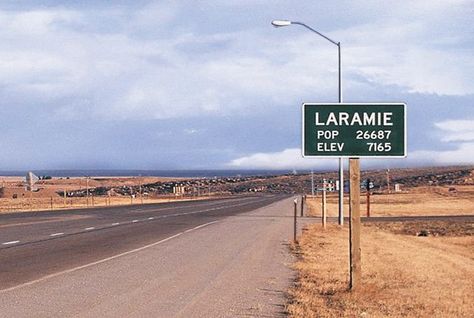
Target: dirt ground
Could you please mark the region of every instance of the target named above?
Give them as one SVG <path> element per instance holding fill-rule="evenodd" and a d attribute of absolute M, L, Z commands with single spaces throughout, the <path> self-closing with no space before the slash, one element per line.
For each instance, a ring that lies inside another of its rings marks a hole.
<path fill-rule="evenodd" d="M 372 194 L 370 197 L 371 216 L 394 216 L 427 215 L 459 215 L 474 214 L 474 186 L 470 185 L 458 185 L 454 187 L 443 186 L 423 187 L 412 188 L 405 192 L 393 193 Z M 317 216 L 321 216 L 321 195 L 319 194 L 315 198 L 307 197 L 308 208 L 308 215 Z M 327 196 L 327 206 L 328 216 L 337 216 L 338 212 L 338 198 L 336 193 L 329 193 Z M 366 193 L 361 193 L 361 215 L 366 216 Z M 348 198 L 346 195 L 345 200 L 345 211 L 348 212 Z M 456 189 L 451 191 L 450 188 Z"/>
<path fill-rule="evenodd" d="M 124 196 L 118 197 L 94 197 L 90 196 L 88 202 L 86 197 L 72 198 L 68 198 L 65 200 L 59 197 L 47 198 L 32 198 L 10 199 L 0 198 L 0 213 L 21 212 L 44 210 L 53 210 L 74 209 L 92 207 L 99 207 L 123 205 L 138 204 L 147 204 L 189 200 L 197 200 L 208 199 L 210 196 L 192 197 L 186 197 L 172 196 L 156 198 L 148 197 L 144 197 L 143 201 L 139 196 L 134 198 Z"/>
<path fill-rule="evenodd" d="M 417 236 L 410 234 L 394 234 L 400 231 L 385 224 L 383 230 L 376 225 L 363 226 L 361 240 L 362 262 L 362 273 L 361 288 L 352 292 L 348 292 L 348 228 L 341 229 L 336 225 L 330 224 L 326 230 L 322 230 L 321 226 L 314 224 L 307 228 L 294 249 L 299 258 L 294 267 L 299 274 L 294 288 L 290 290 L 291 301 L 288 307 L 290 317 L 308 318 L 313 317 L 472 317 L 474 309 L 474 237 L 471 232 L 473 224 L 453 232 L 448 236 Z M 419 231 L 426 227 L 426 223 L 418 226 L 412 224 Z"/>
<path fill-rule="evenodd" d="M 33 197 L 42 197 L 54 195 L 57 195 L 56 191 L 67 191 L 85 189 L 86 187 L 86 177 L 72 177 L 70 178 L 55 178 L 48 180 L 40 180 L 34 185 L 40 190 L 37 192 L 33 192 Z M 176 180 L 179 178 L 153 177 L 90 177 L 88 183 L 90 188 L 103 187 L 137 186 L 141 184 L 145 184 L 159 182 Z M 19 191 L 25 188 L 25 177 L 4 177 L 0 176 L 0 186 L 10 192 L 15 191 Z"/>
<path fill-rule="evenodd" d="M 164 198 L 156 198 L 144 196 L 142 198 L 138 195 L 134 198 L 126 196 L 117 196 L 105 197 L 107 196 L 94 197 L 90 196 L 89 199 L 85 197 L 64 198 L 57 194 L 58 191 L 68 191 L 86 189 L 86 179 L 77 177 L 65 178 L 54 178 L 50 180 L 40 180 L 35 185 L 39 191 L 35 192 L 25 191 L 24 177 L 0 177 L 0 187 L 4 189 L 4 197 L 0 199 L 0 213 L 13 212 L 20 212 L 34 210 L 68 209 L 115 205 L 140 204 L 168 202 L 172 200 L 181 200 L 184 198 L 171 196 Z M 90 188 L 103 187 L 137 186 L 137 185 L 164 181 L 177 180 L 177 178 L 151 177 L 90 177 L 88 182 Z M 18 198 L 12 199 L 13 194 L 17 194 Z"/>

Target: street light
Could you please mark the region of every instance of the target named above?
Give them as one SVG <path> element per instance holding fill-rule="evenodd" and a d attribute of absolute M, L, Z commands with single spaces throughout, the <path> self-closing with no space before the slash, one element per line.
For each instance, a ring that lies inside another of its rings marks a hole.
<path fill-rule="evenodd" d="M 342 103 L 342 96 L 341 73 L 341 43 L 333 40 L 314 29 L 305 24 L 301 22 L 298 22 L 286 20 L 274 20 L 271 22 L 274 27 L 283 27 L 291 25 L 298 25 L 302 26 L 306 28 L 327 40 L 338 47 L 338 87 L 339 103 Z M 339 225 L 343 225 L 343 197 L 344 193 L 343 172 L 343 161 L 341 156 L 339 159 L 339 216 L 338 214 Z"/>
<path fill-rule="evenodd" d="M 292 24 L 292 22 L 287 20 L 273 20 L 272 23 L 273 26 L 278 27 L 288 26 L 288 25 Z"/>

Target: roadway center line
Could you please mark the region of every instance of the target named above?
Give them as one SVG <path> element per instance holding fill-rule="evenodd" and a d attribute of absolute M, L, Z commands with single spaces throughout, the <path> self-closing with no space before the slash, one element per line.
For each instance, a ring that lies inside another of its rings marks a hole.
<path fill-rule="evenodd" d="M 220 221 L 212 221 L 192 228 L 178 233 L 166 238 L 150 244 L 125 252 L 109 257 L 87 264 L 45 276 L 35 280 L 31 281 L 18 285 L 5 289 L 1 289 L 0 293 L 4 293 L 35 284 L 52 278 L 77 271 L 86 268 L 103 263 L 134 253 L 141 251 L 146 249 L 163 243 L 185 234 L 219 222 Z"/>
<path fill-rule="evenodd" d="M 235 204 L 229 205 L 214 205 L 214 207 L 210 207 L 206 209 L 200 210 L 181 213 L 176 213 L 163 215 L 159 215 L 155 217 L 149 217 L 148 220 L 161 219 L 171 217 L 175 217 L 187 215 L 198 214 L 207 212 L 220 210 L 248 205 L 250 204 L 262 202 L 266 200 L 266 198 L 256 198 L 258 199 L 253 198 L 253 199 L 247 201 L 247 200 L 242 203 Z M 89 231 L 95 229 L 95 227 L 89 227 L 77 232 L 71 234 L 85 233 L 82 231 Z M 101 229 L 105 229 L 117 226 L 121 224 L 120 222 L 116 222 Z M 64 232 L 54 233 L 49 236 L 54 237 L 64 235 Z M 137 223 L 140 221 L 137 219 L 135 219 L 130 222 L 133 223 Z M 6 244 L 2 243 L 2 245 L 11 245 L 19 242 L 14 243 Z M 130 224 L 129 222 L 124 224 Z M 239 200 L 238 202 L 243 200 Z"/>
<path fill-rule="evenodd" d="M 184 208 L 191 208 L 195 202 L 196 202 L 200 203 L 197 205 L 202 207 L 209 206 L 218 206 L 221 204 L 228 202 L 235 201 L 240 202 L 238 201 L 243 201 L 246 199 L 244 198 L 225 198 L 227 199 L 218 200 L 205 203 L 206 202 L 192 201 L 187 201 L 184 203 L 191 203 L 190 205 L 186 204 L 181 207 Z M 177 207 L 154 208 L 151 205 L 150 208 L 141 208 L 133 209 L 130 211 L 137 212 L 156 212 L 176 209 Z"/>
<path fill-rule="evenodd" d="M 9 245 L 18 243 L 21 241 L 16 240 L 15 241 L 11 241 L 2 243 L 2 245 Z"/>

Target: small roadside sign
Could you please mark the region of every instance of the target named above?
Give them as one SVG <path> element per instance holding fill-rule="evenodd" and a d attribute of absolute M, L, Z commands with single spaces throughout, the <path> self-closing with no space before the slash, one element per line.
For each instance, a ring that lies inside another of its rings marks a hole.
<path fill-rule="evenodd" d="M 303 118 L 302 133 L 302 148 L 304 157 L 406 157 L 407 139 L 406 128 L 406 105 L 402 103 L 304 103 L 302 113 Z"/>

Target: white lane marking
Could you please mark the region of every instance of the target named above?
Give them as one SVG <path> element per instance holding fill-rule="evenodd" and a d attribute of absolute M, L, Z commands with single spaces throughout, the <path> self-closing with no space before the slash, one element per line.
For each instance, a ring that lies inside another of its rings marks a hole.
<path fill-rule="evenodd" d="M 186 203 L 196 203 L 196 202 L 200 203 L 199 205 L 203 207 L 208 206 L 218 206 L 221 204 L 234 201 L 237 202 L 242 201 L 247 199 L 243 198 L 228 198 L 226 199 L 225 199 L 209 202 L 205 204 L 204 202 L 196 201 L 186 201 Z M 135 209 L 131 211 L 135 212 L 156 212 L 175 209 L 178 207 L 166 207 L 168 208 L 163 208 L 151 209 L 153 208 L 147 209 Z M 184 205 L 183 208 L 189 208 L 193 206 L 194 205 Z M 259 201 L 254 201 L 257 202 Z"/>
<path fill-rule="evenodd" d="M 43 277 L 38 279 L 5 289 L 1 289 L 0 293 L 3 293 L 11 291 L 38 283 L 55 277 L 70 273 L 86 268 L 103 263 L 118 258 L 134 253 L 141 251 L 146 249 L 163 243 L 180 236 L 184 234 L 210 225 L 220 221 L 213 221 L 192 228 L 182 232 L 176 234 L 156 242 L 125 252 L 116 255 L 100 260 L 87 264 L 70 269 L 52 274 Z"/>
<path fill-rule="evenodd" d="M 94 230 L 96 228 L 94 227 L 88 227 L 84 229 L 88 231 L 90 230 Z"/>
<path fill-rule="evenodd" d="M 220 210 L 227 208 L 237 207 L 265 201 L 265 199 L 261 199 L 263 200 L 253 200 L 249 202 L 248 201 L 244 203 L 232 205 L 218 207 L 195 211 L 182 213 L 177 213 L 158 216 L 156 217 L 158 218 L 163 218 L 179 216 L 194 214 L 197 214 L 211 211 Z"/>
<path fill-rule="evenodd" d="M 165 215 L 157 216 L 158 219 L 163 218 L 181 216 L 186 215 L 203 213 L 211 211 L 220 210 L 222 209 L 235 207 L 247 205 L 249 204 L 261 202 L 265 200 L 265 198 L 263 199 L 246 201 L 243 203 L 225 206 L 219 206 L 207 209 L 189 212 L 181 213 L 177 213 Z M 65 234 L 61 232 L 62 233 L 56 233 L 49 235 L 52 237 L 63 235 Z M 111 226 L 115 226 L 120 225 L 120 222 L 115 222 L 117 223 L 112 223 Z M 96 229 L 93 227 L 89 227 L 91 228 L 87 228 L 84 230 L 89 230 Z M 155 217 L 149 217 L 148 219 L 150 220 L 155 219 Z M 134 220 L 131 222 L 135 223 L 139 221 L 138 220 Z M 3 245 L 7 245 L 8 244 L 2 243 Z M 14 243 L 9 243 L 11 244 L 15 244 L 16 242 Z M 168 208 L 166 209 L 170 209 L 172 208 Z M 175 206 L 174 208 L 171 209 L 175 209 Z M 186 230 L 185 232 L 182 233 L 186 233 Z M 10 242 L 5 242 L 8 243 Z"/>
<path fill-rule="evenodd" d="M 11 241 L 2 243 L 2 245 L 10 245 L 15 244 L 21 242 L 17 240 L 15 241 Z"/>

